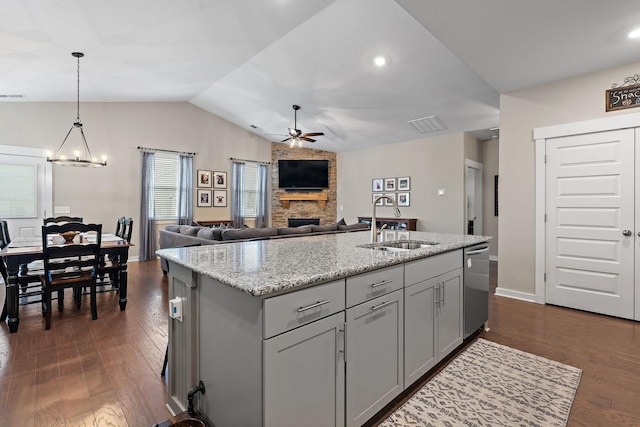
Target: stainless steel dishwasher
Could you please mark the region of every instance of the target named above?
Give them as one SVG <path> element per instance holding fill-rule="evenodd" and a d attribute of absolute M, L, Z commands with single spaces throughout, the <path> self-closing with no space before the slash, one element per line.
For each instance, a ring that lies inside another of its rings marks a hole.
<path fill-rule="evenodd" d="M 464 337 L 466 338 L 479 329 L 483 328 L 488 319 L 489 274 L 489 243 L 482 243 L 464 249 L 464 277 L 463 281 L 464 321 Z"/>

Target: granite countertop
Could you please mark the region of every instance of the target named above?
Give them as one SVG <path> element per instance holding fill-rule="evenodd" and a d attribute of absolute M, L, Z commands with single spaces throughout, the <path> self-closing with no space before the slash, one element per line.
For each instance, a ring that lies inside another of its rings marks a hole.
<path fill-rule="evenodd" d="M 370 244 L 370 231 L 343 233 L 253 241 L 191 247 L 162 249 L 155 252 L 159 256 L 255 296 L 267 296 L 274 293 L 279 293 L 310 285 L 317 284 L 422 258 L 488 241 L 492 237 L 422 232 L 402 232 L 403 238 L 438 243 L 430 247 L 401 252 L 386 252 L 357 246 Z"/>

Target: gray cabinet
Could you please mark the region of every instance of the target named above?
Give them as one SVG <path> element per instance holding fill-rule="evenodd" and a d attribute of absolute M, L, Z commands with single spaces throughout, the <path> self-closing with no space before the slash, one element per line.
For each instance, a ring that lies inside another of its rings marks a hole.
<path fill-rule="evenodd" d="M 463 342 L 463 306 L 462 304 L 463 268 L 458 269 L 442 275 L 438 277 L 439 285 L 439 289 L 436 289 L 436 300 L 437 339 L 438 361 L 445 357 Z"/>
<path fill-rule="evenodd" d="M 404 291 L 405 313 L 404 323 L 405 347 L 405 360 L 404 381 L 407 386 L 413 383 L 432 368 L 438 362 L 462 343 L 463 331 L 462 290 L 462 251 L 454 251 L 405 264 L 405 287 Z"/>
<path fill-rule="evenodd" d="M 264 427 L 344 426 L 344 346 L 342 337 L 344 322 L 344 311 L 338 313 L 264 341 Z"/>
<path fill-rule="evenodd" d="M 346 379 L 346 426 L 360 426 L 381 409 L 402 391 L 404 386 L 403 375 L 403 291 L 400 289 L 352 307 L 346 310 L 346 362 L 347 366 Z"/>
<path fill-rule="evenodd" d="M 436 328 L 435 291 L 438 284 L 438 277 L 426 280 L 405 288 L 405 373 L 404 379 L 407 386 L 411 384 L 431 369 L 438 361 L 438 352 L 436 348 L 435 336 Z"/>

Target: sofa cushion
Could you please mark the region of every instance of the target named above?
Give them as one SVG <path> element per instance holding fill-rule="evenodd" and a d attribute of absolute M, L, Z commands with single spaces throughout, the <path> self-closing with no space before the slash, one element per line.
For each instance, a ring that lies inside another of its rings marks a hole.
<path fill-rule="evenodd" d="M 343 225 L 338 226 L 339 231 L 340 230 L 346 231 L 359 230 L 365 230 L 369 229 L 369 225 L 365 223 L 353 223 L 355 224 Z"/>
<path fill-rule="evenodd" d="M 226 241 L 229 240 L 236 240 L 251 239 L 268 237 L 277 235 L 277 229 L 274 227 L 266 227 L 262 228 L 254 228 L 232 229 L 227 229 L 222 231 L 222 240 Z"/>
<path fill-rule="evenodd" d="M 212 229 L 212 236 L 213 240 L 222 241 L 222 231 L 228 228 L 224 227 L 226 228 L 219 227 L 215 227 L 213 228 Z"/>
<path fill-rule="evenodd" d="M 181 225 L 175 224 L 170 224 L 172 225 L 167 225 L 165 228 L 165 230 L 178 233 L 180 232 L 180 229 Z"/>
<path fill-rule="evenodd" d="M 201 227 L 199 226 L 182 225 L 180 228 L 180 234 L 182 234 L 190 236 L 196 236 Z"/>
<path fill-rule="evenodd" d="M 336 231 L 338 228 L 337 224 L 329 224 L 325 225 L 311 225 L 312 231 L 315 232 L 327 232 Z"/>
<path fill-rule="evenodd" d="M 304 225 L 306 226 L 294 227 L 281 227 L 277 229 L 277 234 L 280 235 L 285 235 L 304 234 L 311 233 L 312 231 L 312 227 L 308 225 Z"/>
<path fill-rule="evenodd" d="M 200 238 L 210 239 L 214 240 L 214 229 L 206 227 L 202 227 L 197 233 L 197 237 Z"/>

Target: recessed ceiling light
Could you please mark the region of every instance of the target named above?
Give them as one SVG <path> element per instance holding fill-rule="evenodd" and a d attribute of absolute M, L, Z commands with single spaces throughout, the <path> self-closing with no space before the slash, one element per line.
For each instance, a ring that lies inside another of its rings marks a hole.
<path fill-rule="evenodd" d="M 387 63 L 387 58 L 381 55 L 379 55 L 375 57 L 373 61 L 376 66 L 381 67 L 385 66 Z"/>
<path fill-rule="evenodd" d="M 628 38 L 634 39 L 636 38 L 640 38 L 640 28 L 639 28 L 632 31 L 628 34 Z"/>

